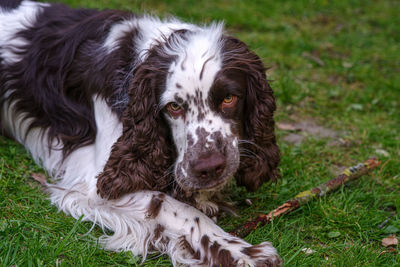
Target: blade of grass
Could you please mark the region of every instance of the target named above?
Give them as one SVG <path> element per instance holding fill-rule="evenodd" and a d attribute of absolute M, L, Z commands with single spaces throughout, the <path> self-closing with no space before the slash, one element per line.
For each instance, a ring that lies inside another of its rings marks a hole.
<path fill-rule="evenodd" d="M 55 253 L 56 257 L 62 250 L 66 244 L 67 242 L 71 237 L 74 232 L 76 232 L 76 231 L 82 220 L 83 216 L 82 214 L 78 220 L 77 220 L 72 228 L 63 240 L 56 249 Z"/>

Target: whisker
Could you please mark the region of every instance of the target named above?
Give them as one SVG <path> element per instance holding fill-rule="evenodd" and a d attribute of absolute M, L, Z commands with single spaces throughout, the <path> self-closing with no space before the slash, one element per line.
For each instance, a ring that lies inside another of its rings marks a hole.
<path fill-rule="evenodd" d="M 248 149 L 243 148 L 239 148 L 239 151 L 240 153 L 245 152 L 245 154 L 248 153 L 256 158 L 260 159 L 261 160 L 263 159 L 256 153 Z"/>
<path fill-rule="evenodd" d="M 241 139 L 237 141 L 239 142 L 237 143 L 242 144 L 248 144 L 252 145 L 258 149 L 261 150 L 263 150 L 260 146 L 253 142 L 248 140 Z"/>

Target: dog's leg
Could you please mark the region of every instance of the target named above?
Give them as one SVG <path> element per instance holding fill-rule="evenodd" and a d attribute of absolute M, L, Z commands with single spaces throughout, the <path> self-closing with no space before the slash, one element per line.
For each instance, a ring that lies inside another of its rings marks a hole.
<path fill-rule="evenodd" d="M 202 212 L 163 193 L 152 191 L 143 191 L 127 195 L 117 200 L 103 200 L 94 193 L 90 194 L 81 193 L 81 189 L 64 191 L 56 187 L 50 188 L 53 203 L 65 212 L 77 218 L 83 215 L 83 220 L 93 221 L 103 228 L 112 230 L 114 234 L 110 236 L 104 236 L 100 238 L 106 249 L 117 251 L 130 250 L 136 255 L 146 256 L 148 252 L 156 250 L 162 253 L 167 253 L 175 265 L 202 266 L 280 266 L 281 261 L 274 247 L 268 242 L 253 246 L 241 239 L 232 236 L 224 231 Z"/>
<path fill-rule="evenodd" d="M 188 205 L 182 203 L 166 195 L 153 192 L 144 192 L 149 202 L 147 214 L 149 219 L 156 225 L 156 229 L 162 229 L 161 233 L 158 237 L 158 241 L 161 243 L 169 239 L 169 253 L 173 261 L 180 263 L 186 263 L 190 265 L 223 266 L 279 266 L 281 262 L 279 257 L 276 251 L 268 241 L 255 246 L 253 246 L 241 239 L 232 236 L 224 231 L 219 227 L 208 217 L 198 210 Z M 157 238 L 154 244 L 156 246 Z"/>
<path fill-rule="evenodd" d="M 58 181 L 55 185 L 48 185 L 51 202 L 61 210 L 75 218 L 83 216 L 83 220 L 94 222 L 104 229 L 112 230 L 114 234 L 110 236 L 106 235 L 100 238 L 106 249 L 117 251 L 130 250 L 136 255 L 146 256 L 148 252 L 156 250 L 169 255 L 175 265 L 181 264 L 193 266 L 277 266 L 281 263 L 275 249 L 267 242 L 254 246 L 238 238 L 233 237 L 221 229 L 209 218 L 198 210 L 171 197 L 159 192 L 145 191 L 129 194 L 117 200 L 104 200 L 97 195 L 96 176 L 102 169 L 112 145 L 121 134 L 122 129 L 114 115 L 109 113 L 109 109 L 104 101 L 95 98 L 94 102 L 98 131 L 95 144 L 83 147 L 76 150 L 62 162 L 62 150 L 54 148 L 50 154 L 45 136 L 46 132 L 39 129 L 34 129 L 23 139 L 29 121 L 12 112 L 12 106 L 8 106 L 7 121 L 14 123 L 8 127 L 9 132 L 29 150 L 37 162 L 42 164 Z"/>

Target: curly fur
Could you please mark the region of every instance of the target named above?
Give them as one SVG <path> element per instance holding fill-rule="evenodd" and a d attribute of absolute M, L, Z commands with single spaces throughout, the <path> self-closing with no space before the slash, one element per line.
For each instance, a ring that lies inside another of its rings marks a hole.
<path fill-rule="evenodd" d="M 28 0 L 7 0 L 0 3 L 0 120 L 1 132 L 24 145 L 38 164 L 42 165 L 56 182 L 47 186 L 51 202 L 61 210 L 75 218 L 82 218 L 114 233 L 100 238 L 101 244 L 107 249 L 118 251 L 129 250 L 145 258 L 148 252 L 157 251 L 168 254 L 175 265 L 206 266 L 281 266 L 281 261 L 274 247 L 268 241 L 254 246 L 223 231 L 211 220 L 219 213 L 222 198 L 220 192 L 234 176 L 238 184 L 254 191 L 268 180 L 278 178 L 279 150 L 275 141 L 273 113 L 276 107 L 274 97 L 265 75 L 265 69 L 259 57 L 242 42 L 225 34 L 221 23 L 202 27 L 185 23 L 173 18 L 164 21 L 148 16 L 139 16 L 123 11 L 108 10 L 72 9 L 64 5 L 40 3 Z"/>
<path fill-rule="evenodd" d="M 275 180 L 279 177 L 278 168 L 280 160 L 279 150 L 275 139 L 273 114 L 276 108 L 274 96 L 265 75 L 266 70 L 262 62 L 258 56 L 249 50 L 246 44 L 233 37 L 226 37 L 225 45 L 222 51 L 228 51 L 224 56 L 224 67 L 223 71 L 227 72 L 232 71 L 236 74 L 231 76 L 242 75 L 244 81 L 243 88 L 246 88 L 245 116 L 243 120 L 243 139 L 245 140 L 240 146 L 250 152 L 255 157 L 242 157 L 240 161 L 240 166 L 235 177 L 238 185 L 244 186 L 249 190 L 254 191 L 258 189 L 262 184 L 270 179 Z"/>
<path fill-rule="evenodd" d="M 158 108 L 158 100 L 165 86 L 167 69 L 173 58 L 161 49 L 164 44 L 160 44 L 151 50 L 145 62 L 141 63 L 133 73 L 133 79 L 129 89 L 129 97 L 131 101 L 122 116 L 123 134 L 114 145 L 103 172 L 97 178 L 97 186 L 99 194 L 105 198 L 116 199 L 125 194 L 145 189 L 152 190 L 165 190 L 167 185 L 173 180 L 172 174 L 169 170 L 173 164 L 174 159 L 176 158 L 173 144 L 169 134 L 168 126 Z M 169 37 L 173 38 L 174 34 Z"/>

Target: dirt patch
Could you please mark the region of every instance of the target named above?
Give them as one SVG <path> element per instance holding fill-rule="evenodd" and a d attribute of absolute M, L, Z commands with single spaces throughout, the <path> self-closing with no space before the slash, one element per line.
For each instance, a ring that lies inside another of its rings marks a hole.
<path fill-rule="evenodd" d="M 300 134 L 291 133 L 287 135 L 282 139 L 285 141 L 296 145 L 300 144 L 304 140 L 304 136 Z"/>
<path fill-rule="evenodd" d="M 301 120 L 303 121 L 291 122 L 283 122 L 277 123 L 277 128 L 284 131 L 291 132 L 282 139 L 285 141 L 294 144 L 299 144 L 303 141 L 305 137 L 310 136 L 317 138 L 339 139 L 340 133 L 336 131 L 322 126 L 318 124 L 312 120 Z M 331 143 L 337 143 L 336 141 Z"/>

